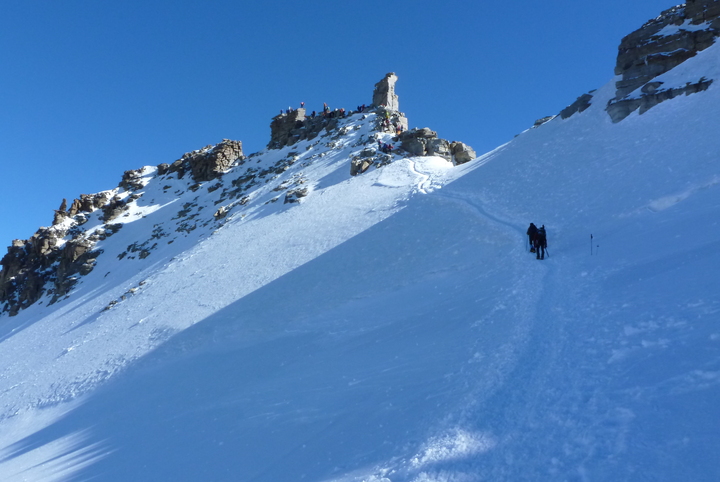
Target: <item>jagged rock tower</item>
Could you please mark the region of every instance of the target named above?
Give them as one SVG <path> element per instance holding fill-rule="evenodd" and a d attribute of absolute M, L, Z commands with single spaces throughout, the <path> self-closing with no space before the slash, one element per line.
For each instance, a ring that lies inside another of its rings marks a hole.
<path fill-rule="evenodd" d="M 383 106 L 392 111 L 399 111 L 399 99 L 395 92 L 395 84 L 398 79 L 397 75 L 394 73 L 388 73 L 382 80 L 375 84 L 372 104 L 377 107 Z"/>

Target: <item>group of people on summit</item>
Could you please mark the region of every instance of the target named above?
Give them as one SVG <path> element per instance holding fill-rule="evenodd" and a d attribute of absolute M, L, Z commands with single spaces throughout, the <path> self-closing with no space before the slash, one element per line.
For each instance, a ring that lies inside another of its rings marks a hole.
<path fill-rule="evenodd" d="M 526 234 L 528 235 L 531 253 L 536 253 L 536 259 L 544 259 L 547 248 L 547 236 L 544 224 L 539 229 L 531 222 Z"/>
<path fill-rule="evenodd" d="M 320 115 L 326 118 L 333 118 L 337 117 L 342 118 L 347 117 L 347 115 L 351 115 L 355 112 L 346 113 L 345 108 L 338 108 L 331 110 L 327 104 L 328 103 L 324 103 L 322 113 L 317 113 L 316 111 L 312 111 L 310 115 L 313 118 Z M 290 106 L 287 110 L 280 109 L 280 115 L 289 114 L 297 110 Z M 360 113 L 365 111 L 367 108 L 365 104 L 361 104 L 363 105 L 358 106 L 356 112 Z M 300 108 L 304 109 L 306 104 L 302 101 L 300 104 Z"/>
<path fill-rule="evenodd" d="M 398 114 L 390 114 L 390 112 L 386 110 L 385 115 L 381 122 L 381 126 L 383 131 L 390 132 L 394 133 L 399 136 L 404 130 L 404 128 L 397 115 Z"/>
<path fill-rule="evenodd" d="M 394 148 L 394 145 L 387 143 L 383 143 L 381 139 L 377 139 L 378 145 L 378 150 L 382 151 L 384 153 L 391 154 Z"/>

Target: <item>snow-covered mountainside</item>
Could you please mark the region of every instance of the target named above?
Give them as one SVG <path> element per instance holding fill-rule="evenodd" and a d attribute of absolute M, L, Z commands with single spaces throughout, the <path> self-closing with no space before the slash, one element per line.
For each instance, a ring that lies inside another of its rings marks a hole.
<path fill-rule="evenodd" d="M 308 135 L 281 117 L 270 148 L 246 157 L 232 140 L 192 153 L 175 163 L 126 173 L 119 188 L 64 206 L 49 234 L 10 247 L 14 280 L 4 279 L 5 312 L 0 317 L 0 474 L 3 481 L 48 480 L 156 481 L 161 480 L 435 482 L 497 480 L 719 480 L 720 470 L 715 455 L 720 449 L 720 283 L 715 273 L 720 266 L 719 82 L 614 119 L 606 107 L 616 101 L 620 74 L 573 110 L 526 131 L 511 142 L 464 164 L 467 147 L 436 139 L 428 128 L 394 141 L 404 152 L 378 153 L 377 140 L 390 143 L 395 135 L 381 129 L 385 114 L 403 124 L 399 111 L 381 108 L 353 114 Z M 666 84 L 720 79 L 720 45 L 712 44 L 660 75 Z M 548 227 L 549 256 L 541 262 L 528 252 L 525 232 L 530 221 Z"/>

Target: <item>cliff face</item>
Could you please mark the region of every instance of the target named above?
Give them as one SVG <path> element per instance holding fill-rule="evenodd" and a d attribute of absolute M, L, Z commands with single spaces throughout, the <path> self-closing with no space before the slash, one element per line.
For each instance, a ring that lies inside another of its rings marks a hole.
<path fill-rule="evenodd" d="M 85 275 L 93 270 L 96 260 L 103 251 L 94 249 L 96 242 L 105 239 L 116 232 L 122 225 L 107 224 L 103 229 L 97 229 L 86 235 L 81 226 L 87 222 L 88 213 L 113 205 L 109 191 L 93 195 L 84 195 L 74 201 L 69 209 L 65 209 L 66 201 L 56 210 L 52 227 L 43 227 L 27 240 L 14 240 L 7 253 L 0 261 L 0 313 L 7 312 L 12 316 L 36 302 L 45 294 L 50 296 L 49 303 L 53 303 L 70 292 L 79 275 Z"/>
<path fill-rule="evenodd" d="M 639 29 L 622 39 L 619 49 L 615 71 L 621 78 L 616 84 L 616 95 L 607 106 L 608 113 L 614 122 L 619 122 L 637 109 L 641 114 L 659 103 L 682 94 L 690 94 L 705 90 L 712 83 L 712 79 L 689 79 L 682 85 L 669 86 L 657 78 L 713 44 L 720 33 L 720 0 L 688 0 L 687 4 L 677 6 L 662 12 L 660 16 L 649 21 Z"/>

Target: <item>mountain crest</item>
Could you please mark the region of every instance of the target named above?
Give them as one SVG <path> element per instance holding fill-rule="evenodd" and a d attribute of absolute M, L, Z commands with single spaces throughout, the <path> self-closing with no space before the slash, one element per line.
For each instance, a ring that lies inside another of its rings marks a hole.
<path fill-rule="evenodd" d="M 687 78 L 680 84 L 672 84 L 659 77 L 712 45 L 720 34 L 720 0 L 688 0 L 686 4 L 677 6 L 662 12 L 660 16 L 645 23 L 641 28 L 622 39 L 614 73 L 622 77 L 616 84 L 616 94 L 606 108 L 614 123 L 618 122 L 637 110 L 642 114 L 655 105 L 683 94 L 687 95 L 706 90 L 713 81 L 705 78 Z"/>
<path fill-rule="evenodd" d="M 271 208 L 276 203 L 294 205 L 312 193 L 317 181 L 307 172 L 314 164 L 332 162 L 339 167 L 344 165 L 348 177 L 361 174 L 372 168 L 380 168 L 404 157 L 437 156 L 450 163 L 461 164 L 477 157 L 474 150 L 466 144 L 442 139 L 430 128 L 408 129 L 408 119 L 398 110 L 399 100 L 395 92 L 396 74 L 389 73 L 375 85 L 372 105 L 360 105 L 355 111 L 328 108 L 308 116 L 304 108 L 283 112 L 272 119 L 270 142 L 265 150 L 246 156 L 239 141 L 224 139 L 219 143 L 186 153 L 174 162 L 125 171 L 117 188 L 92 195 L 82 195 L 69 204 L 65 199 L 54 213 L 52 226 L 40 228 L 29 240 L 14 240 L 0 263 L 0 312 L 13 316 L 47 296 L 46 304 L 52 304 L 69 295 L 77 282 L 95 269 L 101 255 L 111 248 L 118 259 L 128 261 L 145 259 L 155 252 L 164 251 L 170 257 L 179 251 L 171 245 L 178 239 L 191 237 L 195 239 L 211 234 L 236 214 L 243 217 Z M 130 223 L 144 225 L 130 241 L 119 249 L 107 239 Z M 169 220 L 147 222 L 155 211 L 166 211 L 179 204 L 183 207 Z"/>
<path fill-rule="evenodd" d="M 607 102 L 606 110 L 613 123 L 620 122 L 636 110 L 640 115 L 654 106 L 683 94 L 688 95 L 704 91 L 713 83 L 713 79 L 698 75 L 691 69 L 679 78 L 668 78 L 664 75 L 714 44 L 720 33 L 720 0 L 689 0 L 686 4 L 679 5 L 664 11 L 657 17 L 646 22 L 642 27 L 623 38 L 618 48 L 618 54 L 614 73 L 621 78 L 616 83 L 615 96 Z M 587 109 L 592 103 L 595 90 L 582 95 L 558 114 L 563 120 Z M 535 128 L 555 117 L 551 116 L 537 120 Z"/>

